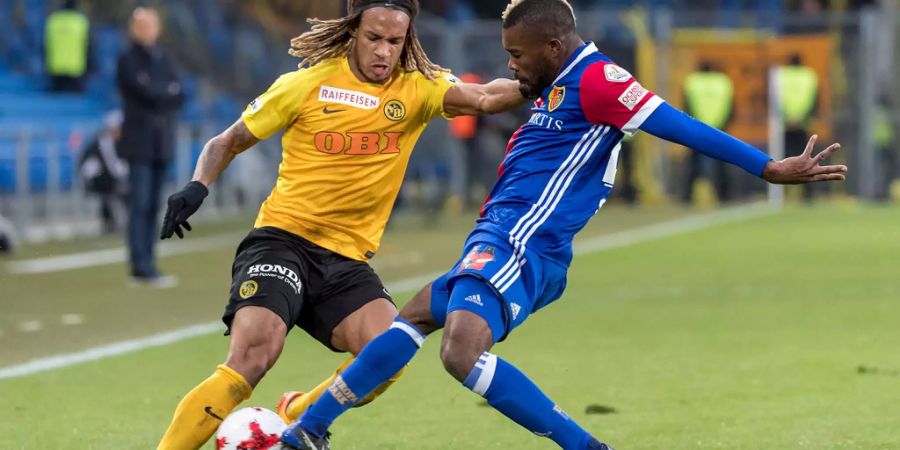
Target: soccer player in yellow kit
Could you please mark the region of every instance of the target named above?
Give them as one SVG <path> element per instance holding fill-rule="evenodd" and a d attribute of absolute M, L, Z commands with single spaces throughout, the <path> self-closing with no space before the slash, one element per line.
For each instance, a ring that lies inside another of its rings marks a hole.
<path fill-rule="evenodd" d="M 209 439 L 225 416 L 244 400 L 279 357 L 288 331 L 296 325 L 334 351 L 358 353 L 370 340 L 389 328 L 397 312 L 388 292 L 367 262 L 377 251 L 388 217 L 400 188 L 412 149 L 428 122 L 436 117 L 501 112 L 523 103 L 517 81 L 500 79 L 484 85 L 459 83 L 449 72 L 430 62 L 418 42 L 412 22 L 419 9 L 418 0 L 349 0 L 347 17 L 329 21 L 310 20 L 314 28 L 292 41 L 292 54 L 303 59 L 299 70 L 281 76 L 268 90 L 250 104 L 236 123 L 208 142 L 198 161 L 192 182 L 169 198 L 161 236 L 164 240 L 191 228 L 187 221 L 208 194 L 207 189 L 238 154 L 283 129 L 283 157 L 276 186 L 261 207 L 254 228 L 240 244 L 233 266 L 230 299 L 223 318 L 231 337 L 226 361 L 182 399 L 158 448 L 168 450 L 198 449 Z M 291 422 L 332 383 L 336 374 L 302 397 L 286 394 L 278 408 L 283 418 Z"/>

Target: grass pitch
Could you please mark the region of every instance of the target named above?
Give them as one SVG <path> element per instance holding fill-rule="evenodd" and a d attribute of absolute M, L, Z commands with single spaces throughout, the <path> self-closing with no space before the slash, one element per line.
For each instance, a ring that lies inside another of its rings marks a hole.
<path fill-rule="evenodd" d="M 900 449 L 900 232 L 900 208 L 843 206 L 793 208 L 778 214 L 579 257 L 573 263 L 566 296 L 535 315 L 494 351 L 527 373 L 572 416 L 601 439 L 620 449 Z M 0 382 L 0 449 L 154 449 L 180 396 L 205 377 L 224 356 L 226 339 L 215 334 L 126 355 Z M 232 249 L 171 258 L 164 265 L 186 281 L 176 292 L 130 291 L 121 286 L 121 267 L 105 267 L 47 275 L 3 276 L 5 284 L 0 325 L 8 331 L 14 321 L 42 311 L 91 310 L 82 329 L 24 336 L 10 330 L 0 336 L 0 359 L 6 365 L 34 355 L 64 351 L 117 338 L 217 318 L 223 305 Z M 439 334 L 430 337 L 401 382 L 373 404 L 346 414 L 333 427 L 335 449 L 550 449 L 553 443 L 519 429 L 445 374 L 437 357 Z M 295 330 L 278 365 L 260 385 L 248 403 L 272 408 L 283 390 L 311 387 L 342 360 Z M 464 228 L 415 234 L 400 227 L 387 244 L 401 261 L 412 250 L 426 252 L 416 267 L 383 268 L 393 274 L 450 266 L 463 241 Z M 645 211 L 611 211 L 608 217 L 625 230 Z M 433 248 L 415 249 L 404 244 L 435 241 Z M 412 293 L 394 293 L 400 301 Z"/>

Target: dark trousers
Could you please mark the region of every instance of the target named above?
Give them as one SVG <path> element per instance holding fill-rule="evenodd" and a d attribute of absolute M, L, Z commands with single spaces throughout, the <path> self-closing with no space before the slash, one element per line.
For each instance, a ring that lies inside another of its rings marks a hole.
<path fill-rule="evenodd" d="M 684 203 L 690 203 L 693 199 L 693 186 L 698 178 L 706 178 L 713 186 L 719 201 L 726 202 L 730 200 L 727 169 L 726 163 L 713 159 L 695 151 L 691 151 L 688 162 L 686 182 L 685 190 L 682 199 Z"/>
<path fill-rule="evenodd" d="M 103 234 L 109 234 L 119 232 L 122 228 L 124 221 L 125 205 L 129 204 L 126 196 L 117 192 L 111 193 L 103 193 L 99 194 L 100 204 L 100 216 Z"/>
<path fill-rule="evenodd" d="M 57 76 L 50 76 L 50 90 L 54 92 L 83 92 L 84 88 L 83 77 Z"/>
<path fill-rule="evenodd" d="M 129 177 L 130 185 L 130 195 L 128 233 L 128 241 L 130 254 L 131 274 L 136 277 L 154 277 L 159 275 L 156 265 L 154 249 L 158 232 L 158 219 L 161 191 L 168 166 L 166 162 L 155 162 L 131 161 Z"/>

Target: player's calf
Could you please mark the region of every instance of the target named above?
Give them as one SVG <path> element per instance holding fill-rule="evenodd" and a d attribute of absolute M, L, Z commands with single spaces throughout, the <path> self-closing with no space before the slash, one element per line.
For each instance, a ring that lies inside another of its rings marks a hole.
<path fill-rule="evenodd" d="M 301 417 L 297 424 L 313 436 L 323 437 L 334 420 L 341 414 L 358 403 L 374 390 L 394 376 L 409 362 L 424 342 L 426 336 L 399 316 L 387 331 L 369 343 L 346 370 L 337 377 L 327 390 Z"/>
<path fill-rule="evenodd" d="M 549 398 L 524 374 L 512 365 L 496 355 L 488 352 L 497 337 L 502 337 L 507 330 L 503 314 L 504 302 L 484 281 L 471 277 L 460 277 L 454 282 L 450 299 L 446 327 L 442 344 L 441 358 L 446 369 L 466 387 L 486 399 L 489 405 L 531 432 L 551 439 L 565 450 L 605 450 L 605 446 L 594 438 L 567 415 L 563 409 Z"/>

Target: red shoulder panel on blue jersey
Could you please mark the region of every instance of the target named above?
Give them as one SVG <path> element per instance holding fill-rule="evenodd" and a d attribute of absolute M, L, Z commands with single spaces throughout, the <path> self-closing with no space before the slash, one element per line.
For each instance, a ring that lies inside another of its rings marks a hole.
<path fill-rule="evenodd" d="M 613 63 L 605 61 L 601 61 L 593 64 L 586 69 L 581 79 L 580 92 L 581 102 L 584 114 L 589 121 L 596 124 L 602 123 L 612 125 L 620 129 L 628 135 L 633 135 L 650 114 L 661 104 L 662 100 L 652 92 L 644 88 L 629 72 Z"/>

